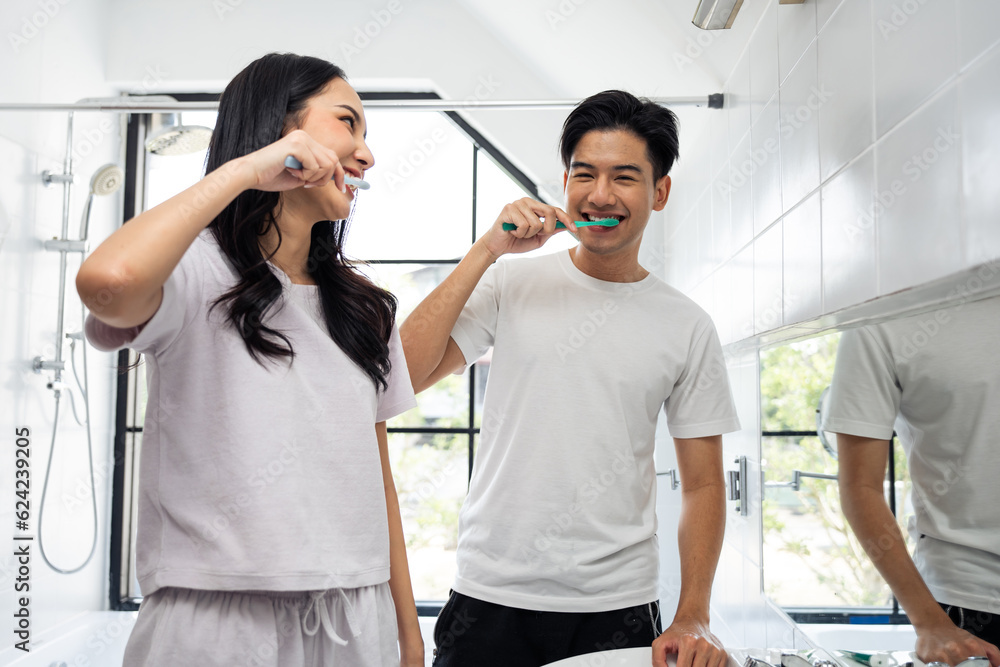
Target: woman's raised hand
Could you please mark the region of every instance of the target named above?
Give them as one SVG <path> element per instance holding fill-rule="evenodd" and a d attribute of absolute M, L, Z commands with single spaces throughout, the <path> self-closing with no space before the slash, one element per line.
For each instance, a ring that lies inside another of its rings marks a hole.
<path fill-rule="evenodd" d="M 276 192 L 291 190 L 300 187 L 324 187 L 332 182 L 340 190 L 344 189 L 344 170 L 335 152 L 319 143 L 303 130 L 294 130 L 275 142 L 265 147 L 238 159 L 244 161 L 252 171 L 255 177 L 252 189 Z M 288 156 L 294 156 L 302 165 L 302 169 L 291 169 L 285 166 L 285 161 Z"/>

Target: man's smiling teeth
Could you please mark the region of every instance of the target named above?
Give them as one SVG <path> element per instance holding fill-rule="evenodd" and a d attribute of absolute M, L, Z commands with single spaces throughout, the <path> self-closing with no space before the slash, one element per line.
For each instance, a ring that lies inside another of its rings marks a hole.
<path fill-rule="evenodd" d="M 603 215 L 596 217 L 586 213 L 582 214 L 584 220 L 588 221 L 608 219 L 609 218 L 618 220 L 620 223 L 624 218 L 624 216 L 614 215 Z"/>

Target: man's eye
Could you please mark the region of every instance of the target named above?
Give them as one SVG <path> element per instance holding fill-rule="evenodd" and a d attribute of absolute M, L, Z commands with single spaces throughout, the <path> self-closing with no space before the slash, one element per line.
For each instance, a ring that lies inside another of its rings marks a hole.
<path fill-rule="evenodd" d="M 355 119 L 351 116 L 346 116 L 341 119 L 342 120 L 348 123 L 352 129 L 355 125 Z"/>

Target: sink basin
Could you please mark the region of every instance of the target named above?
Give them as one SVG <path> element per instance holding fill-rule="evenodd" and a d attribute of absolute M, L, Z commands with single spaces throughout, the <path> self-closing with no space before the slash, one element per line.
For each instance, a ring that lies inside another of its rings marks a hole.
<path fill-rule="evenodd" d="M 548 664 L 544 667 L 650 667 L 652 663 L 652 652 L 650 647 L 635 648 L 596 652 L 573 657 Z M 672 667 L 676 666 L 675 656 L 670 656 L 667 661 Z"/>

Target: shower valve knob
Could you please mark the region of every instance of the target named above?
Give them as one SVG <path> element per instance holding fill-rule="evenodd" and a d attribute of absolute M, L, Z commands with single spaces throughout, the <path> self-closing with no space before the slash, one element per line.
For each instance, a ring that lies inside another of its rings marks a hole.
<path fill-rule="evenodd" d="M 32 362 L 32 368 L 35 373 L 39 374 L 46 370 L 62 371 L 65 370 L 65 362 L 46 361 L 40 356 L 36 356 Z"/>
<path fill-rule="evenodd" d="M 71 184 L 74 182 L 74 178 L 72 174 L 64 174 L 54 173 L 48 170 L 42 171 L 42 180 L 46 187 L 59 183 L 60 184 Z"/>

